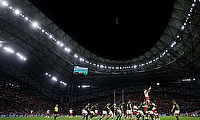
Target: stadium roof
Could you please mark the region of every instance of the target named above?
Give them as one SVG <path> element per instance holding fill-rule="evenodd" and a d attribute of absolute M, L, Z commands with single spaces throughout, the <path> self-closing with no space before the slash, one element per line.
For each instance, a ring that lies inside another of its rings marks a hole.
<path fill-rule="evenodd" d="M 200 10 L 199 3 L 195 0 L 176 0 L 174 4 L 171 13 L 169 10 L 166 14 L 171 16 L 162 24 L 167 24 L 164 30 L 159 29 L 161 33 L 159 34 L 149 34 L 154 30 L 154 26 L 147 29 L 143 26 L 149 19 L 141 19 L 138 23 L 139 27 L 135 25 L 134 30 L 130 29 L 127 31 L 133 31 L 134 34 L 141 30 L 145 35 L 138 37 L 134 36 L 132 39 L 144 38 L 149 33 L 148 37 L 151 35 L 156 35 L 157 39 L 152 39 L 155 43 L 148 46 L 144 41 L 138 49 L 144 50 L 138 57 L 134 54 L 135 57 L 124 60 L 114 60 L 115 54 L 111 60 L 94 52 L 100 51 L 106 52 L 99 48 L 93 51 L 90 47 L 84 46 L 85 40 L 91 41 L 90 37 L 94 38 L 93 36 L 89 36 L 86 31 L 82 33 L 82 29 L 74 25 L 75 23 L 72 18 L 66 23 L 67 29 L 63 28 L 61 22 L 57 23 L 51 15 L 47 16 L 50 9 L 43 13 L 32 4 L 26 0 L 18 0 L 5 2 L 0 0 L 0 17 L 0 64 L 1 74 L 6 73 L 15 77 L 26 83 L 31 85 L 41 92 L 51 96 L 55 93 L 60 93 L 59 89 L 63 88 L 65 93 L 73 95 L 81 94 L 81 92 L 91 92 L 97 96 L 110 93 L 115 88 L 129 88 L 133 90 L 137 89 L 141 90 L 143 85 L 155 84 L 155 82 L 163 82 L 160 84 L 165 84 L 166 89 L 160 87 L 156 90 L 175 92 L 173 91 L 180 93 L 187 90 L 187 94 L 199 95 L 199 71 L 200 45 L 199 26 Z M 89 76 L 74 76 L 72 73 L 74 65 L 84 66 L 89 68 Z M 126 16 L 122 14 L 122 16 L 112 17 L 107 20 L 109 20 L 118 18 L 118 25 L 116 25 L 116 21 L 112 22 L 114 27 L 125 26 L 121 19 Z M 93 87 L 87 91 L 79 91 L 78 85 L 88 84 Z M 143 9 L 151 7 L 146 5 L 146 7 L 141 8 L 145 12 L 137 15 L 145 18 L 148 11 Z M 106 24 L 110 25 L 107 21 L 99 23 L 100 31 L 105 30 L 102 28 Z M 180 86 L 182 79 L 186 80 L 190 79 L 192 84 L 185 84 Z M 116 41 L 122 44 L 130 43 L 120 38 Z M 96 37 L 101 39 L 104 35 L 99 35 L 100 32 L 89 31 L 100 36 Z M 65 14 L 63 20 L 68 20 L 70 13 L 69 14 Z M 96 11 L 94 15 L 96 20 L 100 12 Z M 108 40 L 104 38 L 108 41 L 96 40 L 109 45 Z M 150 17 L 153 22 L 160 18 L 155 16 L 158 19 L 154 19 Z M 101 11 L 107 16 L 109 16 L 105 11 Z M 49 75 L 51 75 L 53 81 L 50 81 Z M 91 17 L 91 13 L 88 12 L 87 16 Z M 142 48 L 147 48 L 151 49 L 146 51 Z M 82 22 L 76 24 L 84 25 Z M 78 17 L 73 14 L 71 17 Z M 104 17 L 99 20 L 104 21 Z M 134 22 L 129 24 L 132 25 L 136 23 Z M 75 8 L 69 5 L 69 8 Z M 135 42 L 131 41 L 135 44 L 140 41 Z M 23 61 L 17 59 L 17 57 L 23 60 Z M 40 5 L 44 5 L 42 1 Z M 67 82 L 67 86 L 63 84 Z M 175 89 L 179 86 L 179 90 Z M 94 20 L 92 24 L 96 23 Z M 124 59 L 127 57 L 121 57 Z M 60 84 L 65 86 L 59 86 Z M 135 88 L 130 87 L 135 86 Z"/>

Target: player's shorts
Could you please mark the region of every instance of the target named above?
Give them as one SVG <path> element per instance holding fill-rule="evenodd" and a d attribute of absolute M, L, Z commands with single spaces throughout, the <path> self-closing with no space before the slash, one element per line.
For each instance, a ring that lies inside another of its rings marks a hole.
<path fill-rule="evenodd" d="M 118 108 L 117 113 L 122 114 L 122 111 L 119 109 Z"/>
<path fill-rule="evenodd" d="M 132 110 L 127 110 L 126 113 L 128 115 L 133 115 L 133 114 Z"/>
<path fill-rule="evenodd" d="M 98 110 L 95 110 L 95 113 L 98 113 Z"/>
<path fill-rule="evenodd" d="M 148 110 L 145 109 L 142 111 L 146 114 L 148 114 Z"/>
<path fill-rule="evenodd" d="M 133 111 L 133 115 L 137 115 L 138 113 L 138 111 Z"/>
<path fill-rule="evenodd" d="M 96 113 L 94 111 L 90 111 L 90 113 L 94 115 Z"/>
<path fill-rule="evenodd" d="M 180 110 L 174 110 L 176 111 L 173 113 L 178 114 L 180 113 Z"/>
<path fill-rule="evenodd" d="M 153 115 L 153 111 L 148 111 L 148 114 Z"/>
<path fill-rule="evenodd" d="M 107 115 L 107 111 L 104 111 L 103 109 L 102 114 Z"/>
<path fill-rule="evenodd" d="M 110 114 L 113 118 L 114 115 L 112 111 L 109 111 L 109 116 Z"/>
<path fill-rule="evenodd" d="M 58 112 L 56 111 L 54 111 L 54 114 L 58 114 Z"/>
<path fill-rule="evenodd" d="M 157 110 L 153 110 L 153 114 L 155 115 L 159 115 L 158 114 Z"/>
<path fill-rule="evenodd" d="M 150 97 L 145 97 L 146 101 L 150 101 Z"/>
<path fill-rule="evenodd" d="M 138 110 L 138 114 L 142 115 L 143 117 L 144 114 L 142 110 Z"/>
<path fill-rule="evenodd" d="M 82 114 L 88 114 L 88 111 L 84 109 L 82 109 Z"/>

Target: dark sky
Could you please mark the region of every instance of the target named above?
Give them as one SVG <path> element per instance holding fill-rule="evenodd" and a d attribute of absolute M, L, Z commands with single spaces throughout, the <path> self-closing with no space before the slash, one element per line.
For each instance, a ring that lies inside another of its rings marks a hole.
<path fill-rule="evenodd" d="M 143 54 L 152 48 L 159 39 L 167 25 L 173 9 L 174 0 L 147 0 L 127 1 L 123 0 L 119 1 L 114 1 L 112 2 L 108 0 L 106 1 L 101 0 L 87 1 L 79 0 L 81 1 L 73 0 L 51 0 L 28 0 L 33 4 L 41 11 L 51 20 L 67 34 L 77 42 L 87 49 L 95 54 L 107 59 L 116 60 L 123 60 L 132 59 L 137 57 Z"/>

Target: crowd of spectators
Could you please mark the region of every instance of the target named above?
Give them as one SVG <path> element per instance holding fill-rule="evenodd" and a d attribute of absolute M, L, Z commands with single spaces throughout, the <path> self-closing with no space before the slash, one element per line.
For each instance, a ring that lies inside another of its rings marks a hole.
<path fill-rule="evenodd" d="M 53 112 L 52 112 L 55 105 L 55 101 L 42 97 L 37 94 L 32 89 L 26 89 L 31 87 L 25 87 L 23 84 L 23 87 L 19 84 L 14 83 L 13 80 L 12 80 L 5 78 L 0 78 L 0 105 L 1 103 L 0 110 L 0 117 L 21 116 L 25 117 L 26 116 L 45 116 L 47 110 L 51 110 L 51 116 Z M 174 94 L 161 93 L 157 93 L 151 92 L 150 97 L 152 102 L 153 101 L 157 106 L 157 111 L 158 111 L 160 115 L 173 115 L 170 111 L 172 106 L 172 100 L 176 100 L 180 106 L 181 108 L 181 115 L 184 116 L 199 116 L 200 112 L 200 99 L 192 96 L 186 96 Z M 81 115 L 81 111 L 85 105 L 89 102 L 92 104 L 97 103 L 95 102 L 99 103 L 99 116 L 101 113 L 102 109 L 107 102 L 113 103 L 113 96 L 107 96 L 100 98 L 86 101 L 82 101 L 74 103 L 69 103 L 64 105 L 60 102 L 60 115 L 68 115 L 69 113 L 69 108 L 72 108 L 74 112 L 74 115 Z M 144 100 L 144 96 L 142 90 L 141 92 L 129 93 L 125 97 L 124 99 L 125 103 L 128 98 L 130 98 L 131 99 L 133 103 L 139 103 L 143 101 Z M 120 95 L 116 95 L 116 102 L 121 102 L 121 97 Z M 32 113 L 30 112 L 33 111 Z"/>
<path fill-rule="evenodd" d="M 54 105 L 54 101 L 47 99 L 37 95 L 34 91 L 35 90 L 31 90 L 30 87 L 14 83 L 12 80 L 3 78 L 0 78 L 0 105 L 1 103 L 0 110 L 0 116 L 30 116 L 30 114 L 34 115 L 35 116 L 42 116 L 46 114 L 47 109 L 52 109 Z M 32 114 L 31 112 L 32 110 Z"/>

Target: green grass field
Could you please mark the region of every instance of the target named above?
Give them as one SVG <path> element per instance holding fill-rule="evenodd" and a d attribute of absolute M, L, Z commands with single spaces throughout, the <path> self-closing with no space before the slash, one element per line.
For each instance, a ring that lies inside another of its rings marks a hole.
<path fill-rule="evenodd" d="M 1 120 L 53 120 L 53 117 L 46 118 L 44 117 L 3 117 L 1 118 L 0 119 Z M 65 117 L 58 117 L 57 120 L 81 120 L 81 117 L 71 117 L 73 118 Z M 183 117 L 181 116 L 179 120 L 200 120 L 200 117 Z M 160 120 L 176 120 L 174 116 L 162 116 L 161 115 Z M 98 120 L 98 118 L 94 118 L 91 120 Z M 105 118 L 101 119 L 104 120 L 105 120 Z M 110 118 L 109 120 L 111 120 Z"/>

